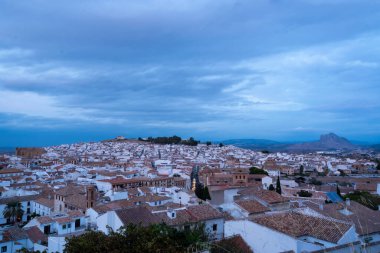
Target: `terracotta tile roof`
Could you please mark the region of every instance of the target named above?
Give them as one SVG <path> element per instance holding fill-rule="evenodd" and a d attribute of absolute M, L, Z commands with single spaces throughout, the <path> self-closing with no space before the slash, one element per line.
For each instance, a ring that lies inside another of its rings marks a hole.
<path fill-rule="evenodd" d="M 330 242 L 337 243 L 346 232 L 350 229 L 352 225 L 344 222 L 340 222 L 333 220 L 317 217 L 307 215 L 295 212 L 287 212 L 285 213 L 279 213 L 267 215 L 263 215 L 258 217 L 253 217 L 251 220 L 254 222 L 264 226 L 278 231 L 296 238 L 303 236 L 310 236 L 322 240 Z"/>
<path fill-rule="evenodd" d="M 23 171 L 18 169 L 12 168 L 8 168 L 0 170 L 0 174 L 4 174 L 15 173 L 23 173 Z"/>
<path fill-rule="evenodd" d="M 167 214 L 167 212 L 156 213 L 154 214 L 160 221 L 172 226 L 180 225 L 184 224 L 195 223 L 196 221 L 192 215 L 186 210 L 176 210 L 176 218 L 169 218 Z"/>
<path fill-rule="evenodd" d="M 56 222 L 60 224 L 64 223 L 68 223 L 72 221 L 72 218 L 68 217 L 63 217 L 55 219 Z"/>
<path fill-rule="evenodd" d="M 134 202 L 130 200 L 116 200 L 118 201 L 113 201 L 106 204 L 104 205 L 110 210 L 115 210 L 122 209 L 127 207 L 131 207 L 135 206 Z"/>
<path fill-rule="evenodd" d="M 60 189 L 56 191 L 56 194 L 63 196 L 68 196 L 81 194 L 85 194 L 85 187 L 81 186 L 74 185 L 72 184 L 67 185 L 67 186 Z"/>
<path fill-rule="evenodd" d="M 148 226 L 151 224 L 155 223 L 159 223 L 160 221 L 157 216 L 153 215 L 146 207 L 140 206 L 138 207 L 130 208 L 118 210 L 115 211 L 117 215 L 123 223 L 124 225 L 133 224 L 140 224 L 143 226 Z"/>
<path fill-rule="evenodd" d="M 217 245 L 221 248 L 224 249 L 236 249 L 240 250 L 237 252 L 242 253 L 253 253 L 253 251 L 249 246 L 243 239 L 240 235 L 236 235 L 236 236 L 229 237 L 215 243 Z"/>
<path fill-rule="evenodd" d="M 176 218 L 169 218 L 166 211 L 156 213 L 152 213 L 149 208 L 145 206 L 141 206 L 116 210 L 117 215 L 122 221 L 125 225 L 130 223 L 135 224 L 141 223 L 141 225 L 146 226 L 155 223 L 165 222 L 169 225 L 180 225 L 190 223 L 194 223 L 214 219 L 220 218 L 224 218 L 223 214 L 215 209 L 209 205 L 201 205 L 197 206 L 190 206 L 185 209 L 175 210 L 176 214 Z"/>
<path fill-rule="evenodd" d="M 245 210 L 250 214 L 254 214 L 261 213 L 271 210 L 258 202 L 254 200 L 237 200 L 239 201 L 235 201 L 235 203 Z"/>
<path fill-rule="evenodd" d="M 242 195 L 237 198 L 241 198 L 240 199 L 246 196 L 253 196 L 269 204 L 275 204 L 280 203 L 289 202 L 289 200 L 281 195 L 274 191 L 265 190 L 261 189 L 258 189 L 254 187 L 253 188 L 249 188 L 242 190 L 238 192 L 238 194 Z"/>
<path fill-rule="evenodd" d="M 19 202 L 35 200 L 35 199 L 39 198 L 39 195 L 29 195 L 27 196 L 19 196 L 7 198 L 4 198 L 0 199 L 0 204 L 6 204 L 10 202 Z"/>
<path fill-rule="evenodd" d="M 152 206 L 146 205 L 147 208 L 153 212 L 154 211 L 163 211 L 169 209 L 167 208 L 172 209 L 178 209 L 183 207 L 184 206 L 177 203 L 169 202 L 163 205 L 157 206 Z"/>
<path fill-rule="evenodd" d="M 50 208 L 54 208 L 54 199 L 43 198 L 39 198 L 33 201 L 35 202 L 42 205 Z"/>
<path fill-rule="evenodd" d="M 342 210 L 346 207 L 345 203 L 335 203 L 327 204 L 323 205 L 323 210 L 320 209 L 319 206 L 311 202 L 304 202 L 305 205 L 318 212 L 326 216 L 332 217 L 332 218 L 345 221 L 354 222 L 357 233 L 361 235 L 372 234 L 370 233 L 380 232 L 380 212 L 368 208 L 354 201 L 350 201 L 350 205 L 346 209 L 352 214 L 346 215 L 340 212 Z"/>
<path fill-rule="evenodd" d="M 37 243 L 46 242 L 48 241 L 48 236 L 41 232 L 41 231 L 36 225 L 25 230 L 29 238 L 33 243 Z"/>
<path fill-rule="evenodd" d="M 41 224 L 48 224 L 53 222 L 53 219 L 51 217 L 47 216 L 39 216 L 41 217 L 36 217 L 37 221 Z"/>
<path fill-rule="evenodd" d="M 108 211 L 112 211 L 112 209 L 106 205 L 102 204 L 103 205 L 98 205 L 91 208 L 94 210 L 99 214 L 103 214 L 107 212 Z"/>
<path fill-rule="evenodd" d="M 28 237 L 27 233 L 22 229 L 17 226 L 14 226 L 7 229 L 3 232 L 3 240 L 1 240 L 1 242 L 14 241 L 18 240 L 25 239 Z"/>
<path fill-rule="evenodd" d="M 85 195 L 78 194 L 74 194 L 76 195 L 67 196 L 65 200 L 65 204 L 75 207 L 82 210 L 86 210 L 87 208 L 87 199 Z"/>
<path fill-rule="evenodd" d="M 187 207 L 187 211 L 194 217 L 197 222 L 202 221 L 214 219 L 222 218 L 224 217 L 222 213 L 214 208 L 210 205 L 206 204 L 202 205 L 192 206 Z"/>
<path fill-rule="evenodd" d="M 67 214 L 68 216 L 74 218 L 79 217 L 83 217 L 84 215 L 81 211 L 77 210 L 70 210 L 72 211 L 68 211 Z"/>

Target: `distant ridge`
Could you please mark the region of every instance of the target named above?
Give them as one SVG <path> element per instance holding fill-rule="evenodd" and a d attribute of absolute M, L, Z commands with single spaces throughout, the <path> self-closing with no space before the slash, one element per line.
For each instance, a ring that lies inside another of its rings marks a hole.
<path fill-rule="evenodd" d="M 226 140 L 221 143 L 228 145 L 233 145 L 242 148 L 257 150 L 282 151 L 292 151 L 296 152 L 313 151 L 343 150 L 353 150 L 359 148 L 359 146 L 353 144 L 348 140 L 333 133 L 321 135 L 318 141 L 305 142 L 301 143 L 291 143 L 279 142 L 271 140 L 261 139 L 236 139 Z"/>
<path fill-rule="evenodd" d="M 337 135 L 333 133 L 328 133 L 330 134 L 321 135 L 319 141 L 309 142 L 300 143 L 289 146 L 287 149 L 291 151 L 308 151 L 329 150 L 353 150 L 358 148 L 359 147 L 353 144 L 345 138 Z"/>
<path fill-rule="evenodd" d="M 231 139 L 229 140 L 222 141 L 223 144 L 228 145 L 233 145 L 242 148 L 256 150 L 272 150 L 270 151 L 279 150 L 285 150 L 288 145 L 289 147 L 289 143 L 284 143 L 271 140 L 261 139 Z"/>
<path fill-rule="evenodd" d="M 14 154 L 16 150 L 16 148 L 12 147 L 0 147 L 0 154 Z"/>

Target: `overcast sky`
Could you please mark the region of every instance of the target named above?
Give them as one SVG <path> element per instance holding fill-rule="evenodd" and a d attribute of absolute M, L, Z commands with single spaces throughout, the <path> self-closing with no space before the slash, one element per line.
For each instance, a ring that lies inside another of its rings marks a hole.
<path fill-rule="evenodd" d="M 122 135 L 129 137 L 141 137 L 177 134 L 183 137 L 193 137 L 203 140 L 219 140 L 233 138 L 263 138 L 285 141 L 318 139 L 320 134 L 334 132 L 349 139 L 380 143 L 380 0 L 273 0 L 269 1 L 189 0 L 69 0 L 62 1 L 40 0 L 1 0 L 0 5 L 0 146 L 45 145 L 104 139 Z"/>

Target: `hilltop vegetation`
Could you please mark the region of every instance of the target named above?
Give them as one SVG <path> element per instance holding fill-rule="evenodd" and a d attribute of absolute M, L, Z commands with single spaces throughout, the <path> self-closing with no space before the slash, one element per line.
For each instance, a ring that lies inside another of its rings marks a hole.
<path fill-rule="evenodd" d="M 180 144 L 192 146 L 196 146 L 201 142 L 197 140 L 196 140 L 192 137 L 191 136 L 188 140 L 180 138 L 182 137 L 176 136 L 175 135 L 171 137 L 149 137 L 146 139 L 144 139 L 140 137 L 137 139 L 140 141 L 144 141 L 157 144 Z"/>

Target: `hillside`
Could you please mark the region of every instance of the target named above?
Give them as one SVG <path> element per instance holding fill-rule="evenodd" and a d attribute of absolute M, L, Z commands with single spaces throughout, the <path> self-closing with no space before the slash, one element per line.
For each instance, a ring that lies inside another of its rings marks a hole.
<path fill-rule="evenodd" d="M 287 150 L 292 151 L 308 151 L 329 150 L 353 150 L 358 148 L 359 147 L 353 144 L 345 138 L 337 135 L 333 133 L 328 133 L 330 134 L 321 135 L 319 141 L 307 142 L 295 144 L 288 147 Z"/>
<path fill-rule="evenodd" d="M 334 150 L 353 150 L 359 148 L 359 146 L 352 143 L 348 140 L 333 133 L 328 133 L 330 134 L 321 135 L 319 140 L 315 141 L 299 143 L 291 143 L 279 142 L 271 140 L 259 139 L 234 139 L 222 141 L 225 145 L 233 145 L 242 148 L 257 150 L 282 151 L 298 152 L 309 151 Z M 371 146 L 375 149 L 380 149 L 380 145 Z"/>

